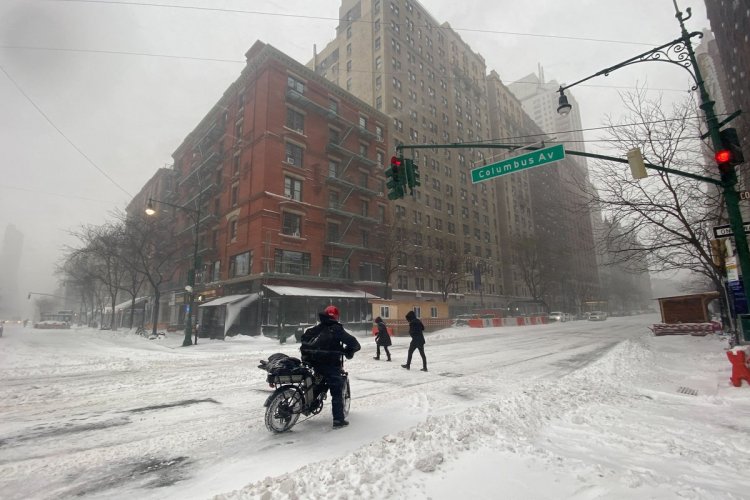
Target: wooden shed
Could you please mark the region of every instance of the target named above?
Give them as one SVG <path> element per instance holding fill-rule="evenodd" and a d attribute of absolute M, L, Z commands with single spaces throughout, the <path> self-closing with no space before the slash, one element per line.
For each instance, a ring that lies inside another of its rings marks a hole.
<path fill-rule="evenodd" d="M 711 321 L 711 316 L 708 310 L 708 304 L 714 300 L 719 299 L 719 292 L 713 291 L 679 296 L 664 297 L 658 298 L 659 305 L 662 321 L 665 324 L 696 323 L 707 323 Z"/>

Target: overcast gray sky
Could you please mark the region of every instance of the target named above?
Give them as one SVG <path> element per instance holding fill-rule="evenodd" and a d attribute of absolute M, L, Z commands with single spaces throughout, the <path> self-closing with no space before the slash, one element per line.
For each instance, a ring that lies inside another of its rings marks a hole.
<path fill-rule="evenodd" d="M 171 154 L 240 73 L 246 50 L 259 38 L 304 63 L 312 57 L 314 43 L 321 48 L 334 36 L 339 3 L 335 0 L 159 0 L 135 2 L 131 0 L 1 0 L 0 5 L 0 148 L 3 154 L 0 181 L 0 236 L 11 222 L 25 234 L 20 291 L 24 298 L 28 291 L 51 293 L 56 285 L 52 272 L 63 245 L 75 243 L 67 232 L 84 224 L 102 224 L 112 209 L 122 209 L 157 168 L 171 163 Z M 433 0 L 421 2 L 439 22 L 447 21 L 507 84 L 543 67 L 547 78 L 570 83 L 680 36 L 672 0 Z M 607 113 L 617 119 L 623 112 L 617 92 L 640 85 L 663 90 L 665 101 L 684 98 L 690 86 L 687 73 L 669 64 L 648 63 L 635 65 L 575 88 L 573 92 L 580 105 L 584 128 L 600 126 Z M 692 31 L 708 27 L 702 0 L 679 0 L 680 7 L 694 9 L 687 28 Z M 585 137 L 596 140 L 596 132 Z"/>

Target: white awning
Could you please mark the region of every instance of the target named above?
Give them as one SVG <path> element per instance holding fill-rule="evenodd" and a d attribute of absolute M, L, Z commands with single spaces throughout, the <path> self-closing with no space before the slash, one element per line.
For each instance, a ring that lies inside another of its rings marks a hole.
<path fill-rule="evenodd" d="M 118 311 L 128 309 L 131 307 L 132 302 L 133 301 L 129 300 L 127 301 L 119 304 L 115 306 L 115 311 Z M 148 300 L 148 297 L 140 297 L 135 299 L 135 305 L 141 304 L 147 300 Z M 110 310 L 106 312 L 112 311 L 111 310 L 111 308 L 107 308 Z"/>
<path fill-rule="evenodd" d="M 247 298 L 255 296 L 257 297 L 257 293 L 252 294 L 247 294 L 229 295 L 217 298 L 203 304 L 200 304 L 199 307 L 205 307 L 218 306 L 230 304 L 233 304 Z"/>
<path fill-rule="evenodd" d="M 272 286 L 266 285 L 265 288 L 274 293 L 279 295 L 286 296 L 319 297 L 342 298 L 369 298 L 373 299 L 380 298 L 372 294 L 359 290 L 347 291 L 332 289 L 320 289 L 303 287 L 281 286 Z"/>

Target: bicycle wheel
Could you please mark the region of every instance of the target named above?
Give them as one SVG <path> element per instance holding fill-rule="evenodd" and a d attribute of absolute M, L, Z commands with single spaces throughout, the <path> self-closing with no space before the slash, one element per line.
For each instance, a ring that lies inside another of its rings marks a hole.
<path fill-rule="evenodd" d="M 343 403 L 344 417 L 348 416 L 351 400 L 351 396 L 349 382 L 348 378 L 345 379 L 345 384 L 343 392 Z"/>
<path fill-rule="evenodd" d="M 276 433 L 282 433 L 292 428 L 296 423 L 302 408 L 302 398 L 300 393 L 293 387 L 289 387 L 277 392 L 268 405 L 265 416 L 265 424 L 269 431 Z"/>

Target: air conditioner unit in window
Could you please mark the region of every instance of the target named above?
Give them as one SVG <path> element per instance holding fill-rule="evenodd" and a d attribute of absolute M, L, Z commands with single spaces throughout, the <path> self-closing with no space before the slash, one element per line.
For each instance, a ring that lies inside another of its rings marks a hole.
<path fill-rule="evenodd" d="M 296 237 L 300 237 L 300 232 L 298 231 L 296 231 L 292 233 L 292 236 Z"/>
<path fill-rule="evenodd" d="M 294 157 L 287 157 L 286 162 L 292 165 L 296 164 L 295 163 L 295 161 Z"/>

